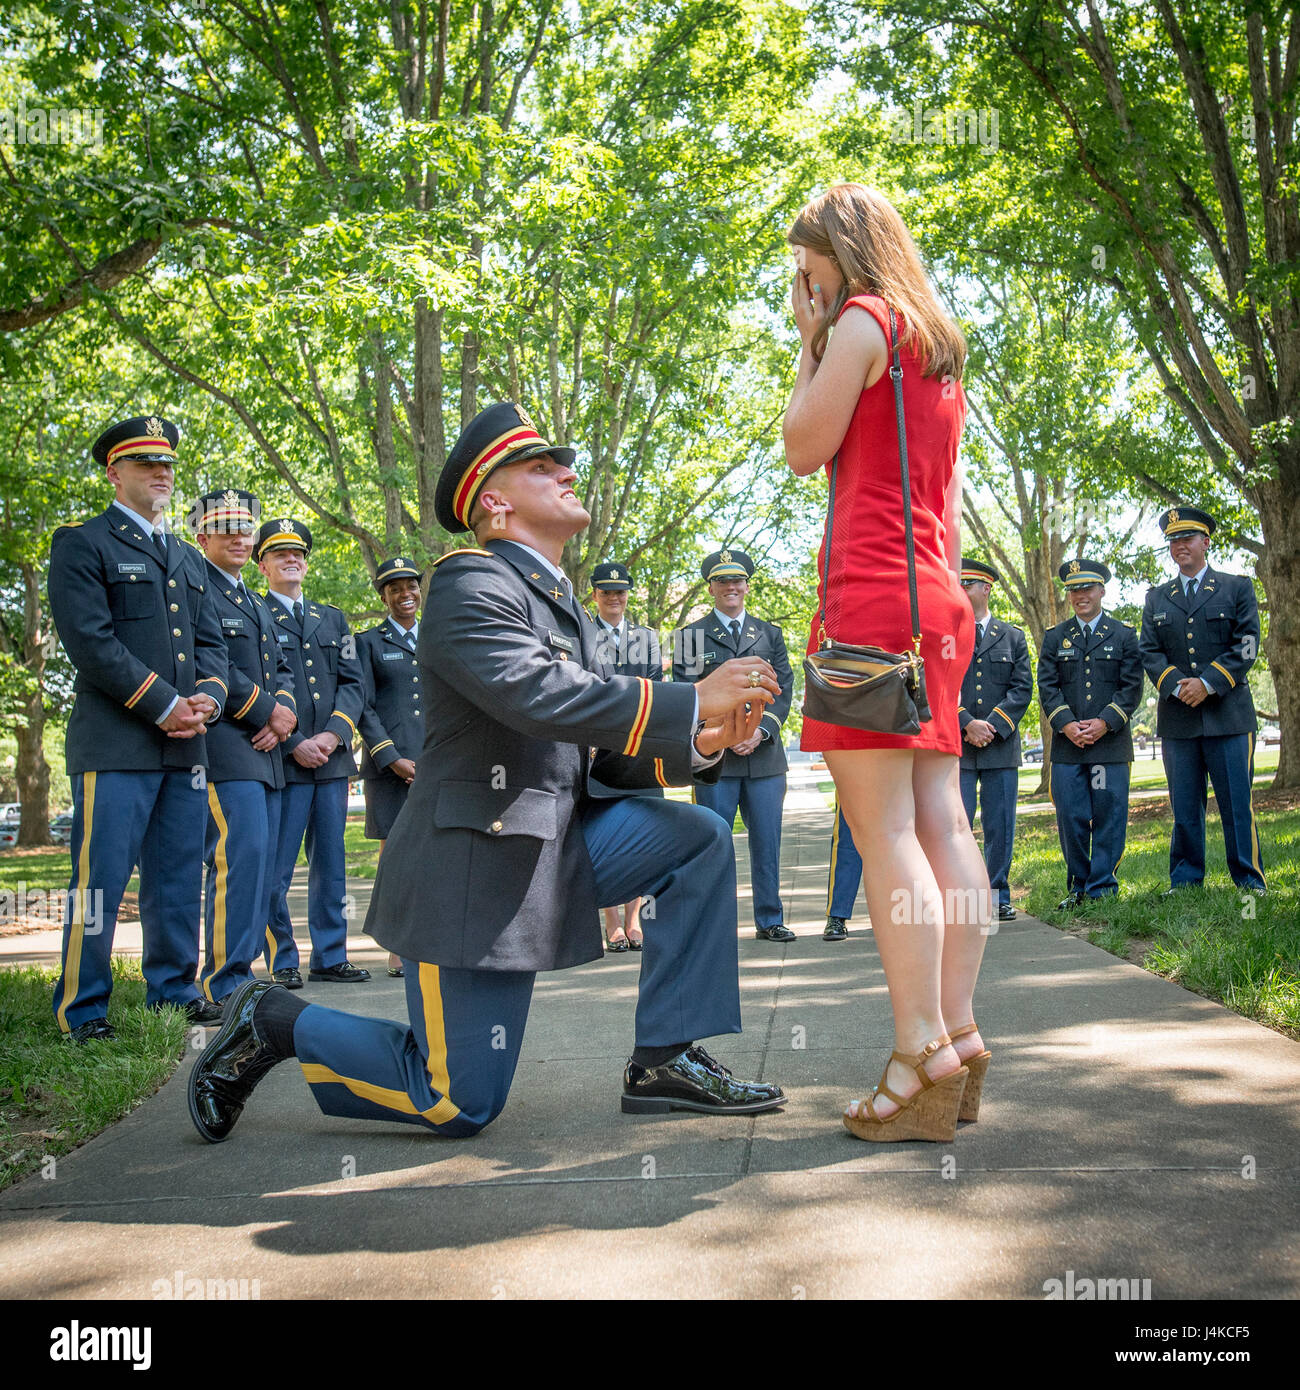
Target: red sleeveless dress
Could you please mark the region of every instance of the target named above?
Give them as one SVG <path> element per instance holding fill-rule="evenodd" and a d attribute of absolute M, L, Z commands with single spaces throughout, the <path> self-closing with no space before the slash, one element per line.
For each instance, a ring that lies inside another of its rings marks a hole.
<path fill-rule="evenodd" d="M 900 352 L 912 503 L 919 611 L 927 692 L 933 715 L 916 736 L 876 733 L 804 718 L 800 748 L 810 751 L 886 748 L 929 749 L 960 756 L 962 743 L 958 715 L 960 688 L 973 651 L 974 621 L 970 605 L 945 556 L 944 496 L 953 473 L 967 408 L 960 383 L 922 376 L 922 364 L 905 346 Z M 825 535 L 819 555 L 819 596 L 830 638 L 902 652 L 912 645 L 900 463 L 893 382 L 887 369 L 875 384 L 862 392 L 839 451 L 828 593 L 823 593 Z M 873 314 L 889 342 L 889 314 L 885 302 L 875 295 L 849 298 L 840 315 L 854 306 Z M 819 618 L 814 614 L 807 651 L 817 651 Z"/>

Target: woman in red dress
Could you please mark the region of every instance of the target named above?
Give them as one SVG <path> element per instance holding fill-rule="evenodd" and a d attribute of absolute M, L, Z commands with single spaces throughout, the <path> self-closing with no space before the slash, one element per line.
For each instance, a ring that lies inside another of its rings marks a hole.
<path fill-rule="evenodd" d="M 874 1095 L 845 1109 L 844 1123 L 857 1137 L 878 1141 L 953 1138 L 957 1118 L 974 1118 L 989 1056 L 973 1020 L 972 996 L 992 915 L 987 872 L 962 807 L 959 786 L 959 691 L 973 647 L 973 615 L 959 583 L 961 474 L 956 455 L 966 412 L 960 379 L 966 353 L 964 337 L 940 306 L 901 218 L 884 196 L 859 184 L 842 184 L 809 201 L 788 232 L 797 263 L 791 302 L 803 343 L 798 374 L 783 425 L 787 463 L 802 477 L 838 462 L 829 572 L 819 560 L 827 638 L 904 652 L 912 645 L 898 434 L 890 366 L 890 306 L 897 322 L 911 488 L 922 655 L 933 718 L 914 736 L 883 734 L 805 719 L 801 747 L 823 752 L 863 865 L 864 886 L 894 1013 L 895 1049 Z M 814 615 L 808 649 L 818 649 L 820 617 Z"/>

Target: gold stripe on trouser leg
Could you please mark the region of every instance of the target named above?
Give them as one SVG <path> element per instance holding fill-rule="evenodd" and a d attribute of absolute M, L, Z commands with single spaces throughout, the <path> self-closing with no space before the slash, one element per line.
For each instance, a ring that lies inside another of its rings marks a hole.
<path fill-rule="evenodd" d="M 834 808 L 834 823 L 828 880 L 828 891 L 826 915 L 830 917 L 833 900 L 839 844 L 840 812 L 838 804 L 838 800 L 836 796 Z"/>
<path fill-rule="evenodd" d="M 270 958 L 268 968 L 269 973 L 274 974 L 276 966 L 277 947 L 274 934 L 269 925 L 266 927 L 266 940 L 268 945 Z"/>
<path fill-rule="evenodd" d="M 1263 875 L 1260 852 L 1260 845 L 1253 804 L 1253 754 L 1256 737 L 1255 732 L 1250 732 L 1247 765 L 1247 788 L 1250 817 L 1252 865 L 1262 881 Z"/>
<path fill-rule="evenodd" d="M 83 791 L 82 804 L 83 834 L 79 850 L 76 895 L 72 910 L 68 947 L 63 975 L 63 991 L 56 1022 L 63 1033 L 71 1032 L 66 1017 L 66 1011 L 70 1000 L 75 999 L 79 986 L 79 975 L 84 934 L 85 909 L 89 890 L 87 886 L 97 773 L 92 771 L 83 774 Z M 99 926 L 102 931 L 105 924 L 101 919 Z"/>
<path fill-rule="evenodd" d="M 211 974 L 204 974 L 202 985 L 205 996 L 211 1001 L 210 980 L 226 964 L 226 946 L 228 859 L 227 851 L 228 825 L 220 804 L 215 784 L 208 783 L 208 806 L 218 831 L 214 863 L 216 878 L 212 952 L 214 965 Z"/>
<path fill-rule="evenodd" d="M 427 1115 L 436 1123 L 445 1123 L 460 1114 L 459 1108 L 452 1101 L 449 1094 L 450 1084 L 444 1014 L 441 993 L 439 967 L 421 961 L 418 975 L 422 999 L 427 1051 L 426 1064 L 431 1087 L 442 1098 Z"/>

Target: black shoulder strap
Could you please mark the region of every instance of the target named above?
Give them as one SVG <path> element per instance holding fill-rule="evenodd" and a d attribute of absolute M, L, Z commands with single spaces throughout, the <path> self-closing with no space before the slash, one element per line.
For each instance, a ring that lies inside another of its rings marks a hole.
<path fill-rule="evenodd" d="M 908 569 L 909 593 L 914 649 L 919 651 L 921 636 L 914 549 L 913 521 L 902 387 L 902 373 L 894 309 L 889 307 L 891 362 L 889 371 L 894 384 L 896 419 L 897 423 L 905 526 L 905 538 Z M 823 606 L 820 614 L 819 645 L 824 646 L 827 640 L 825 607 L 828 600 L 829 571 L 838 461 L 838 451 L 832 465 L 829 487 L 828 513 L 825 531 L 824 560 L 822 583 Z"/>

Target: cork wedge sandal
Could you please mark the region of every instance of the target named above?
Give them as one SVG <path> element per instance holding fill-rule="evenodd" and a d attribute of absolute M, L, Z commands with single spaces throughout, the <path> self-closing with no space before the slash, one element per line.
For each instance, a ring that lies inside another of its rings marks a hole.
<path fill-rule="evenodd" d="M 974 1122 L 978 1120 L 983 1085 L 992 1053 L 986 1049 L 981 1053 L 968 1059 L 965 1064 L 969 1072 L 969 1077 L 962 1097 L 958 1119 L 962 1122 Z M 973 1023 L 952 1031 L 951 1038 L 956 1039 L 978 1031 L 977 1024 Z"/>
<path fill-rule="evenodd" d="M 945 1035 L 926 1044 L 920 1053 L 913 1055 L 892 1051 L 890 1060 L 912 1067 L 922 1087 L 911 1097 L 900 1097 L 887 1086 L 888 1062 L 878 1085 L 866 1102 L 866 1111 L 853 1117 L 846 1114 L 842 1117 L 845 1128 L 857 1138 L 871 1142 L 897 1142 L 911 1140 L 949 1142 L 955 1138 L 958 1116 L 969 1073 L 966 1065 L 936 1081 L 930 1078 L 922 1064 L 952 1040 Z M 882 1118 L 875 1113 L 874 1098 L 881 1094 L 900 1107 L 892 1114 Z"/>

